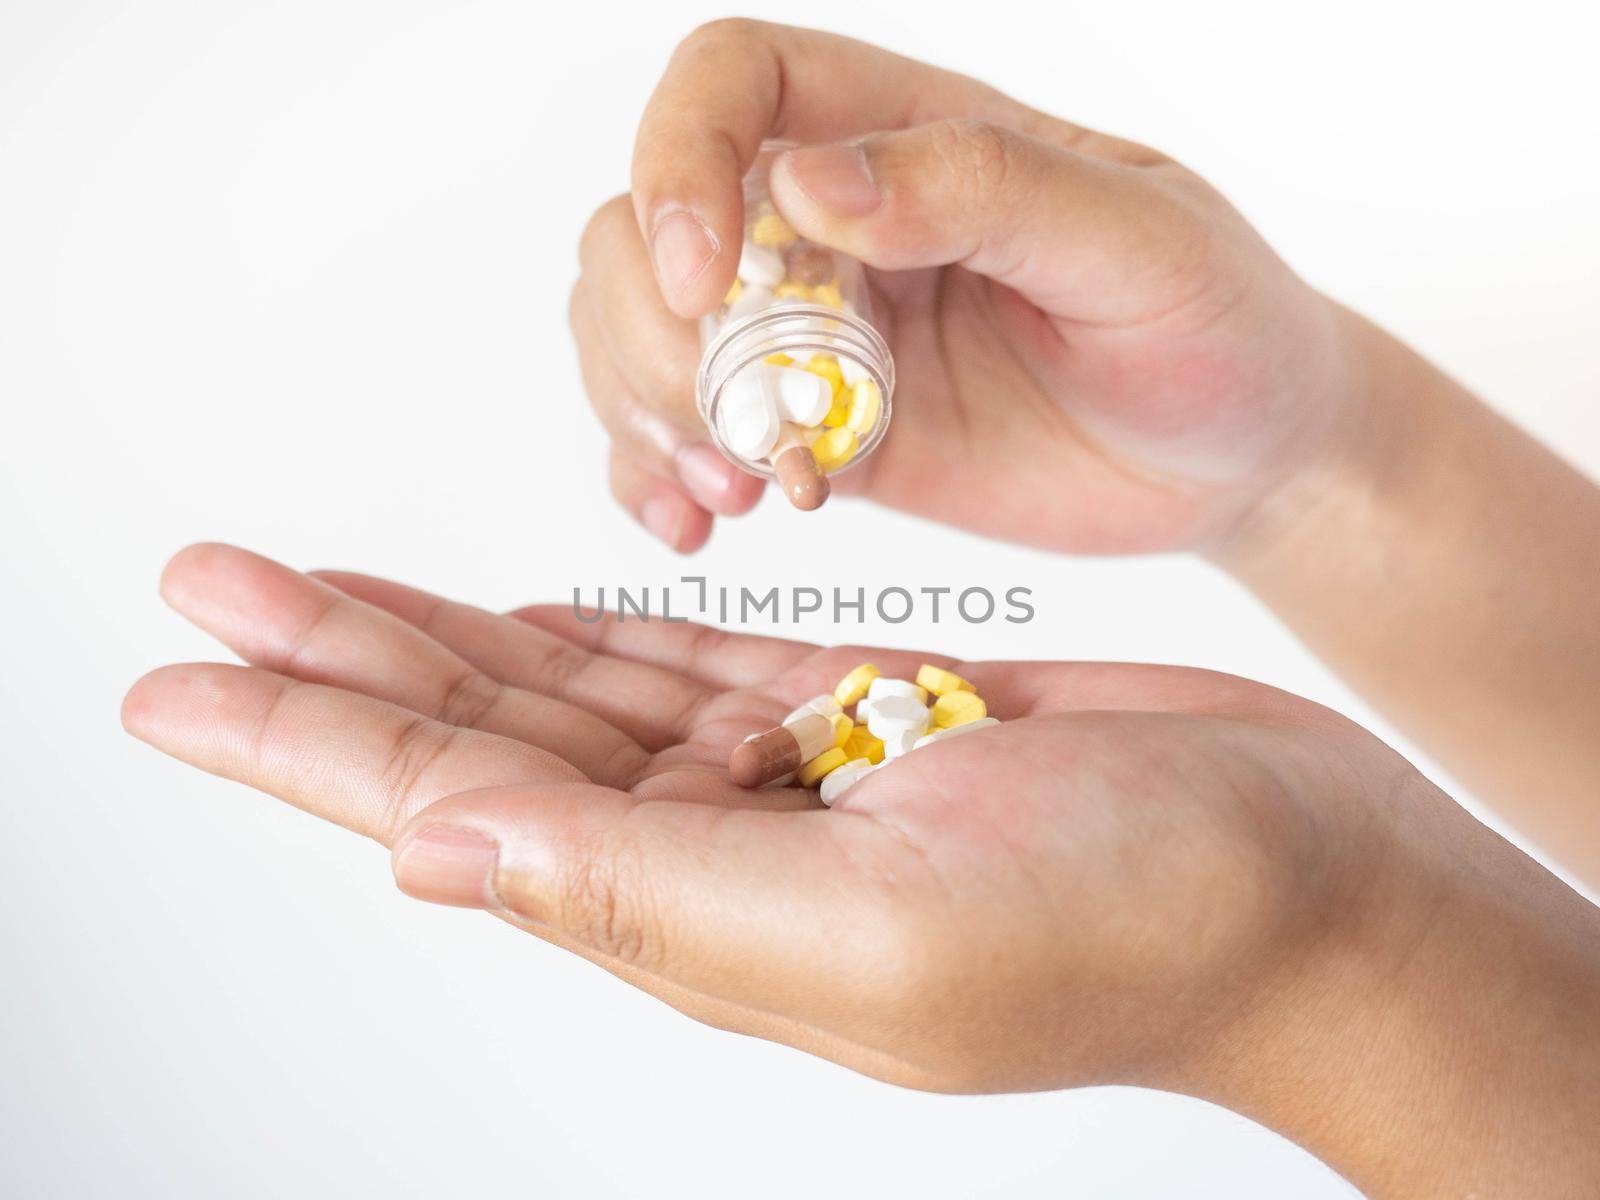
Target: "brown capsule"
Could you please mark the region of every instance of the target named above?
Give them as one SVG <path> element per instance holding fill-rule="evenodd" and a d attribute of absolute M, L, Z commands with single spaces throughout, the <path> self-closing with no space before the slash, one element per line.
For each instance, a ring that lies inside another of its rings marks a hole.
<path fill-rule="evenodd" d="M 832 747 L 835 734 L 833 723 L 827 718 L 813 713 L 748 738 L 733 749 L 729 761 L 729 771 L 734 783 L 749 788 L 761 787 L 798 770 L 801 765 Z"/>
<path fill-rule="evenodd" d="M 831 282 L 835 277 L 835 266 L 831 252 L 813 245 L 796 245 L 784 256 L 788 279 L 809 286 L 815 286 Z"/>
<path fill-rule="evenodd" d="M 793 506 L 803 511 L 811 511 L 821 506 L 830 495 L 831 486 L 799 428 L 786 422 L 770 458 L 774 473 L 785 495 Z"/>

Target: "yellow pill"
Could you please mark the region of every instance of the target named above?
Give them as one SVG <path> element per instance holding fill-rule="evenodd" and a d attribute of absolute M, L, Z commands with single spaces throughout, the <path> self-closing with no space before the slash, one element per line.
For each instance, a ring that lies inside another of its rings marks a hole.
<path fill-rule="evenodd" d="M 865 433 L 871 430 L 877 422 L 881 406 L 881 393 L 876 383 L 869 379 L 859 380 L 849 391 L 850 399 L 848 416 L 845 423 L 849 429 L 858 433 Z"/>
<path fill-rule="evenodd" d="M 847 425 L 850 409 L 849 394 L 842 388 L 836 395 L 830 408 L 823 418 L 822 424 L 829 428 L 837 428 Z"/>
<path fill-rule="evenodd" d="M 811 296 L 812 302 L 836 309 L 843 309 L 843 299 L 840 290 L 834 282 L 816 286 L 812 289 Z"/>
<path fill-rule="evenodd" d="M 874 764 L 881 762 L 885 754 L 885 745 L 883 741 L 873 736 L 865 724 L 855 726 L 851 734 L 842 747 L 846 754 L 848 762 L 862 757 Z"/>
<path fill-rule="evenodd" d="M 726 294 L 723 301 L 723 306 L 730 306 L 737 300 L 743 289 L 743 285 L 741 279 L 735 278 L 732 285 Z"/>
<path fill-rule="evenodd" d="M 816 786 L 824 776 L 844 763 L 849 761 L 843 749 L 835 746 L 804 764 L 797 773 L 796 779 L 802 786 L 809 787 Z"/>
<path fill-rule="evenodd" d="M 786 281 L 779 284 L 774 290 L 773 294 L 776 299 L 801 300 L 810 300 L 810 290 L 805 285 L 790 281 Z"/>
<path fill-rule="evenodd" d="M 834 726 L 835 746 L 843 747 L 856 726 L 850 717 L 842 713 L 837 713 L 831 719 Z"/>
<path fill-rule="evenodd" d="M 941 696 L 958 690 L 970 692 L 976 691 L 972 684 L 953 673 L 929 664 L 923 664 L 919 670 L 915 682 L 936 696 Z"/>
<path fill-rule="evenodd" d="M 986 703 L 973 692 L 956 690 L 940 696 L 933 706 L 931 712 L 933 724 L 940 728 L 951 728 L 987 717 Z"/>
<path fill-rule="evenodd" d="M 880 673 L 877 667 L 870 663 L 863 663 L 845 675 L 836 686 L 833 693 L 834 699 L 844 708 L 856 703 L 865 696 L 872 682 Z"/>
<path fill-rule="evenodd" d="M 778 248 L 786 247 L 796 241 L 798 236 L 776 212 L 768 212 L 759 217 L 752 225 L 750 231 L 750 240 L 759 246 Z"/>
<path fill-rule="evenodd" d="M 812 356 L 802 369 L 827 379 L 835 395 L 839 393 L 843 387 L 843 375 L 837 360 L 833 355 L 819 353 Z"/>
<path fill-rule="evenodd" d="M 811 449 L 819 468 L 825 472 L 834 470 L 848 462 L 854 455 L 858 447 L 858 441 L 855 433 L 847 428 L 840 427 L 829 429 L 813 443 Z"/>
<path fill-rule="evenodd" d="M 793 366 L 795 361 L 788 353 L 779 352 L 767 356 L 764 360 L 767 364 L 783 367 Z"/>

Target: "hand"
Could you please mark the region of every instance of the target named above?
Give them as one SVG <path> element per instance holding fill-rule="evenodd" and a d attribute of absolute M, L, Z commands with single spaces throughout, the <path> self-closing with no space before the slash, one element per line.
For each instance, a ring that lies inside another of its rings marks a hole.
<path fill-rule="evenodd" d="M 713 515 L 747 512 L 763 486 L 715 452 L 694 409 L 693 378 L 700 350 L 692 319 L 715 308 L 733 280 L 741 242 L 741 178 L 765 136 L 818 145 L 780 157 L 770 176 L 775 204 L 802 235 L 856 256 L 872 269 L 875 309 L 897 360 L 896 416 L 888 439 L 873 457 L 839 481 L 842 489 L 988 535 L 1074 552 L 1128 552 L 1211 546 L 1226 538 L 1298 465 L 1332 452 L 1351 396 L 1348 319 L 1296 277 L 1217 191 L 1160 153 L 1032 111 L 977 82 L 829 34 L 740 20 L 707 24 L 680 44 L 639 125 L 631 193 L 601 207 L 585 232 L 570 313 L 591 402 L 613 438 L 612 487 L 619 500 L 667 543 L 687 552 L 707 540 Z"/>
<path fill-rule="evenodd" d="M 1594 1116 L 1572 1098 L 1593 1072 L 1596 976 L 1593 911 L 1463 814 L 1389 749 L 1332 712 L 1265 687 L 1208 672 L 1152 666 L 976 663 L 959 665 L 1004 724 L 919 751 L 862 781 L 831 811 L 797 788 L 740 790 L 725 775 L 729 749 L 869 657 L 890 674 L 910 673 L 926 655 L 811 646 L 659 622 L 580 623 L 558 606 L 498 616 L 364 575 L 306 576 L 237 549 L 201 545 L 176 556 L 162 582 L 168 602 L 254 664 L 167 666 L 139 681 L 124 703 L 126 727 L 168 753 L 258 788 L 391 846 L 400 887 L 428 900 L 483 908 L 587 958 L 702 1021 L 787 1043 L 905 1086 L 954 1091 L 1039 1089 L 1100 1082 L 1144 1083 L 1217 1099 L 1294 1135 L 1368 1186 L 1391 1186 L 1409 1173 L 1433 1183 L 1490 1162 L 1527 1174 L 1520 1152 Z M 1556 929 L 1588 939 L 1587 958 L 1555 954 Z M 1477 1078 L 1509 1055 L 1504 1078 Z"/>

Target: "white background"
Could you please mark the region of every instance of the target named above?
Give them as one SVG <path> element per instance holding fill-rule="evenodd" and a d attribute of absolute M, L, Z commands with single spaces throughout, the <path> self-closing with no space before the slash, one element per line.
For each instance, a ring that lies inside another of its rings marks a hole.
<path fill-rule="evenodd" d="M 8 1195 L 528 1195 L 1349 1196 L 1349 1189 L 1307 1156 L 1250 1123 L 1189 1100 L 1123 1089 L 975 1100 L 903 1093 L 791 1051 L 701 1028 L 601 973 L 477 914 L 429 908 L 396 894 L 383 851 L 274 802 L 166 760 L 120 733 L 116 709 L 125 686 L 152 665 L 220 653 L 160 605 L 154 587 L 164 557 L 195 538 L 234 540 L 300 566 L 357 566 L 495 606 L 568 596 L 572 585 L 671 583 L 684 568 L 612 506 L 563 321 L 577 234 L 589 210 L 625 184 L 633 121 L 675 39 L 718 10 L 694 3 L 9 3 L 0 8 L 0 541 L 4 550 L 0 708 L 7 783 L 0 846 L 0 1191 Z M 855 34 L 983 77 L 1034 104 L 1165 148 L 1218 182 L 1307 278 L 1390 325 L 1592 472 L 1600 467 L 1600 278 L 1600 92 L 1577 5 L 1522 3 L 1479 16 L 1463 5 L 849 2 L 756 10 Z M 1334 705 L 1400 740 L 1227 580 L 1189 560 L 1062 561 L 846 504 L 806 518 L 769 499 L 754 518 L 726 526 L 693 565 L 718 583 L 1033 586 L 1040 616 L 1034 626 L 868 626 L 814 637 L 930 646 L 970 657 L 1116 657 L 1207 665 L 1262 679 Z"/>

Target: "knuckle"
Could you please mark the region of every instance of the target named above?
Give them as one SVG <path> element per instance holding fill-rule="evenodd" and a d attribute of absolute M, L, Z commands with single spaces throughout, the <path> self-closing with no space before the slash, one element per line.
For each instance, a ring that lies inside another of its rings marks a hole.
<path fill-rule="evenodd" d="M 635 851 L 599 844 L 581 848 L 575 867 L 567 877 L 561 903 L 562 925 L 570 934 L 599 953 L 627 965 L 647 965 L 659 961 L 660 934 L 649 895 L 649 874 Z"/>
<path fill-rule="evenodd" d="M 704 22 L 692 30 L 679 44 L 678 52 L 692 54 L 712 50 L 731 50 L 736 52 L 746 49 L 762 38 L 765 27 L 763 23 L 754 19 L 742 17 L 723 17 Z"/>
<path fill-rule="evenodd" d="M 391 840 L 418 806 L 415 802 L 422 781 L 454 742 L 457 728 L 420 715 L 402 725 L 396 732 L 385 760 L 378 773 L 379 791 L 383 806 L 378 826 Z"/>
<path fill-rule="evenodd" d="M 1015 154 L 1015 137 L 1010 131 L 989 122 L 971 118 L 951 118 L 934 123 L 930 131 L 931 149 L 950 176 L 964 187 L 976 193 L 992 193 L 1003 187 L 1011 173 Z"/>
<path fill-rule="evenodd" d="M 502 686 L 474 668 L 470 668 L 448 685 L 438 705 L 437 719 L 445 724 L 463 728 L 476 728 L 499 702 L 504 690 Z"/>
<path fill-rule="evenodd" d="M 586 272 L 593 269 L 598 252 L 620 236 L 625 236 L 633 226 L 634 216 L 631 196 L 625 192 L 609 199 L 592 213 L 579 239 L 579 254 L 580 268 Z"/>

